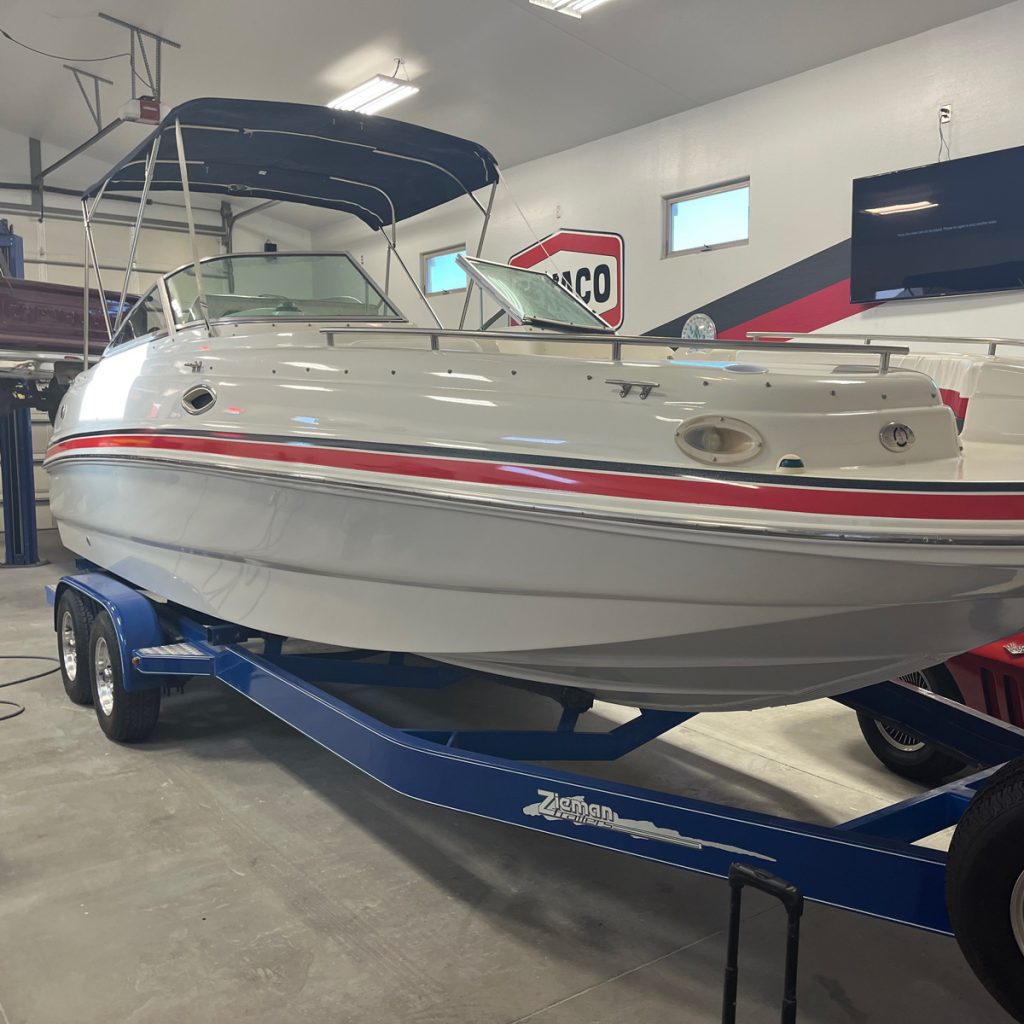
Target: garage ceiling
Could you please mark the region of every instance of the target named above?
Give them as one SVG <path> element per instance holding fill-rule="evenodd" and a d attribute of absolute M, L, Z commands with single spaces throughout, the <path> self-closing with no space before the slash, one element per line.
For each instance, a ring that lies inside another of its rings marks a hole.
<path fill-rule="evenodd" d="M 8 0 L 0 6 L 0 27 L 29 45 L 74 59 L 125 51 L 128 33 L 95 17 L 98 9 L 178 40 L 184 49 L 164 52 L 164 100 L 174 102 L 205 94 L 324 103 L 376 72 L 390 72 L 400 54 L 422 92 L 393 110 L 398 117 L 476 139 L 491 148 L 506 167 L 738 93 L 1003 4 L 987 0 L 733 0 L 615 0 L 578 21 L 517 0 L 146 0 L 69 0 Z M 57 61 L 33 54 L 0 37 L 0 126 L 70 149 L 90 135 L 93 127 L 70 73 Z M 106 120 L 129 95 L 128 61 L 122 59 L 81 65 L 116 81 L 103 89 Z M 127 125 L 99 144 L 92 154 L 112 161 L 137 141 L 144 129 Z"/>

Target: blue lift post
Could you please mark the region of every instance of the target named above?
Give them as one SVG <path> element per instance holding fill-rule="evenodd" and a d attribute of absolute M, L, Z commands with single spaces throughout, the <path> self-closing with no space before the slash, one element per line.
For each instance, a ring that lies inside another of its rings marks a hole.
<path fill-rule="evenodd" d="M 0 480 L 3 490 L 4 566 L 25 566 L 43 564 L 39 558 L 34 479 L 31 410 L 28 404 L 13 402 L 0 415 Z M 0 256 L 5 276 L 24 277 L 23 242 L 6 221 L 0 219 Z"/>
<path fill-rule="evenodd" d="M 65 588 L 73 588 L 108 609 L 118 637 L 126 691 L 173 686 L 173 678 L 215 677 L 387 787 L 418 800 L 725 879 L 736 861 L 786 877 L 806 899 L 939 933 L 952 934 L 945 901 L 945 853 L 912 844 L 956 823 L 976 790 L 1001 761 L 1024 754 L 1024 730 L 991 720 L 942 698 L 900 683 L 880 684 L 843 700 L 913 728 L 927 720 L 922 734 L 988 767 L 976 774 L 833 828 L 592 778 L 531 761 L 614 760 L 693 716 L 640 709 L 636 718 L 606 733 L 576 733 L 576 718 L 589 704 L 580 691 L 551 689 L 566 711 L 553 731 L 481 731 L 404 729 L 386 725 L 315 684 L 325 682 L 440 688 L 466 675 L 450 666 L 407 664 L 401 655 L 377 664 L 349 654 L 283 655 L 280 637 L 263 637 L 263 653 L 255 653 L 243 644 L 262 635 L 167 604 L 156 604 L 133 587 L 102 571 L 64 577 L 46 593 L 53 604 Z M 913 702 L 924 714 L 907 714 Z"/>

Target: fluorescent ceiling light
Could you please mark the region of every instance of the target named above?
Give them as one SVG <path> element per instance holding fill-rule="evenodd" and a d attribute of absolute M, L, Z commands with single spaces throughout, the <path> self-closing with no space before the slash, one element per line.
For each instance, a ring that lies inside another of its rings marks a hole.
<path fill-rule="evenodd" d="M 328 107 L 335 109 L 350 110 L 366 114 L 374 114 L 402 100 L 419 92 L 418 87 L 412 85 L 409 81 L 386 75 L 376 75 L 372 78 L 329 103 Z"/>
<path fill-rule="evenodd" d="M 530 0 L 531 3 L 549 10 L 556 11 L 578 19 L 607 0 Z"/>
<path fill-rule="evenodd" d="M 910 212 L 937 207 L 939 204 L 929 201 L 919 201 L 917 202 L 890 205 L 878 208 L 873 208 L 865 209 L 865 213 L 880 215 L 887 215 L 899 213 Z"/>

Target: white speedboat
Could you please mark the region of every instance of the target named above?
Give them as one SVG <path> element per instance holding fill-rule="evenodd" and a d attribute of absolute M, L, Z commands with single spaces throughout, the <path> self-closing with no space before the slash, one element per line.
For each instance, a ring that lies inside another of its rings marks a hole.
<path fill-rule="evenodd" d="M 709 710 L 784 704 L 842 692 L 919 668 L 1014 631 L 1024 619 L 1024 449 L 1011 437 L 962 437 L 929 376 L 890 365 L 902 349 L 878 347 L 868 368 L 861 347 L 792 343 L 793 362 L 748 363 L 750 342 L 728 361 L 648 358 L 652 339 L 614 337 L 583 303 L 542 274 L 466 258 L 471 281 L 524 326 L 515 333 L 414 326 L 346 253 L 263 253 L 202 259 L 166 275 L 122 318 L 100 363 L 76 379 L 61 406 L 47 459 L 53 512 L 65 546 L 114 573 L 180 605 L 273 633 L 344 646 L 411 652 L 508 676 L 586 688 L 602 699 L 649 707 Z M 481 146 L 384 119 L 285 104 L 200 99 L 174 110 L 152 137 L 85 195 L 87 224 L 105 189 L 142 192 L 163 188 L 207 192 L 296 201 L 355 213 L 393 242 L 396 221 L 497 182 L 494 162 Z M 566 356 L 503 353 L 507 338 L 542 341 Z M 605 345 L 602 358 L 572 356 L 579 341 Z M 1018 379 L 992 387 L 992 402 L 1002 402 Z"/>

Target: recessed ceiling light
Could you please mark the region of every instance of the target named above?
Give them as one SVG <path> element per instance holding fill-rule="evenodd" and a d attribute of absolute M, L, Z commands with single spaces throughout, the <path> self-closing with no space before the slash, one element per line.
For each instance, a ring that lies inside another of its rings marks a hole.
<path fill-rule="evenodd" d="M 586 13 L 608 0 L 530 0 L 530 3 L 544 8 L 548 10 L 557 11 L 572 17 L 579 19 Z"/>
<path fill-rule="evenodd" d="M 402 100 L 419 92 L 419 88 L 411 84 L 408 80 L 400 79 L 395 76 L 375 75 L 370 79 L 327 104 L 329 108 L 355 111 L 367 114 L 374 114 Z"/>

